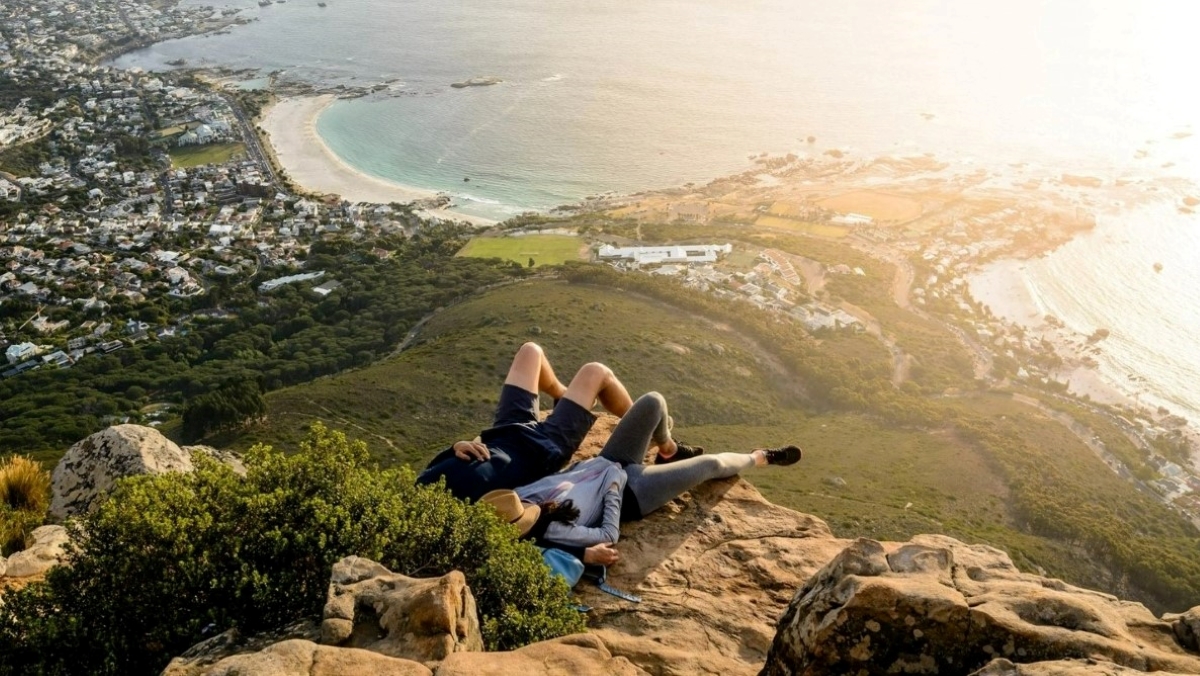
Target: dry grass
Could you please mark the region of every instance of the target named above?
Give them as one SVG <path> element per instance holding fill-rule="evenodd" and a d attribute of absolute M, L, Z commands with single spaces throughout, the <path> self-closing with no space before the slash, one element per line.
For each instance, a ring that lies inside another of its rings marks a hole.
<path fill-rule="evenodd" d="M 23 456 L 12 456 L 4 465 L 0 466 L 0 503 L 15 511 L 43 513 L 48 509 L 50 498 L 50 476 L 38 462 Z"/>
<path fill-rule="evenodd" d="M 50 500 L 50 476 L 38 462 L 23 456 L 11 456 L 0 468 L 0 552 L 6 555 L 25 548 L 30 532 L 43 523 Z"/>
<path fill-rule="evenodd" d="M 819 204 L 824 208 L 843 213 L 857 213 L 869 216 L 880 222 L 903 223 L 921 216 L 922 208 L 920 203 L 908 197 L 875 191 L 855 191 L 822 200 Z"/>

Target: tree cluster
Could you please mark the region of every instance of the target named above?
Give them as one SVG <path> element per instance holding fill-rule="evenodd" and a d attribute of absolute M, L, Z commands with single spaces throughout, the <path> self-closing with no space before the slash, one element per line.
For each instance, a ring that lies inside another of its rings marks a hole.
<path fill-rule="evenodd" d="M 213 406 L 215 400 L 192 402 L 233 382 L 254 383 L 263 393 L 366 364 L 389 353 L 419 319 L 484 287 L 527 273 L 519 264 L 454 256 L 464 242 L 464 232 L 456 227 L 433 227 L 409 239 L 357 245 L 345 241 L 314 244 L 305 265 L 343 283 L 325 298 L 313 293 L 309 285 L 289 285 L 268 293 L 258 293 L 255 283 L 220 281 L 186 307 L 172 307 L 171 314 L 192 316 L 175 337 L 152 340 L 106 355 L 89 355 L 67 370 L 43 368 L 0 381 L 0 448 L 10 451 L 34 451 L 67 446 L 119 419 L 140 420 L 142 409 L 151 402 Z M 369 254 L 373 246 L 389 246 L 394 255 L 382 261 Z M 256 413 L 251 397 L 235 413 Z M 228 423 L 222 418 L 214 428 Z"/>

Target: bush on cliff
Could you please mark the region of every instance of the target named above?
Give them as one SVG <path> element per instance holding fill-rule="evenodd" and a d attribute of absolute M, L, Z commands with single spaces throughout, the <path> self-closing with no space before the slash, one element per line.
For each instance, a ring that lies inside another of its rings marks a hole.
<path fill-rule="evenodd" d="M 536 548 L 516 540 L 516 532 L 485 507 L 462 503 L 437 487 L 414 487 L 411 469 L 379 471 L 367 465 L 365 446 L 316 425 L 299 454 L 287 456 L 260 445 L 246 454 L 247 475 L 241 478 L 225 465 L 201 459 L 196 473 L 137 477 L 123 481 L 110 501 L 71 528 L 76 544 L 72 566 L 53 569 L 46 581 L 7 596 L 0 612 L 0 674 L 35 673 L 155 674 L 174 656 L 204 638 L 234 626 L 248 634 L 321 612 L 332 563 L 350 553 L 371 558 L 411 576 L 437 576 L 456 568 L 464 572 L 477 598 L 487 647 L 501 650 L 583 629 L 582 619 L 571 605 L 565 585 L 549 577 Z"/>

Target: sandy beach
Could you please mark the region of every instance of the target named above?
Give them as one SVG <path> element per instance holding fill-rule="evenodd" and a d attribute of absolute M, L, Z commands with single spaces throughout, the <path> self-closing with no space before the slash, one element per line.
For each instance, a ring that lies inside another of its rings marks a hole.
<path fill-rule="evenodd" d="M 1086 337 L 1066 328 L 1052 326 L 1045 321 L 1045 314 L 1024 282 L 1021 271 L 1025 263 L 1019 260 L 1005 260 L 992 263 L 985 269 L 969 275 L 969 292 L 974 299 L 988 307 L 995 316 L 1005 318 L 1032 331 L 1039 337 L 1054 345 L 1056 351 L 1064 360 L 1064 366 L 1051 374 L 1057 381 L 1067 383 L 1069 391 L 1078 396 L 1086 396 L 1099 403 L 1120 406 L 1141 407 L 1135 397 L 1104 377 L 1098 370 L 1083 363 L 1088 347 Z"/>
<path fill-rule="evenodd" d="M 338 99 L 331 95 L 282 99 L 265 111 L 260 121 L 278 162 L 293 182 L 305 190 L 316 194 L 335 194 L 348 201 L 384 204 L 395 202 L 406 203 L 434 198 L 437 193 L 404 185 L 369 175 L 354 168 L 335 154 L 317 133 L 316 124 L 319 116 Z M 494 221 L 456 212 L 452 209 L 426 209 L 419 212 L 435 218 L 466 221 L 481 225 L 491 225 Z"/>

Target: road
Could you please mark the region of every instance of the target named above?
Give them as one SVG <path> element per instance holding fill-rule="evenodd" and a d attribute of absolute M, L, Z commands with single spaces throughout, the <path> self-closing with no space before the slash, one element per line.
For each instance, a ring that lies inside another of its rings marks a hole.
<path fill-rule="evenodd" d="M 275 168 L 262 145 L 261 140 L 255 129 L 253 122 L 248 117 L 237 101 L 232 95 L 222 92 L 221 94 L 233 112 L 242 130 L 243 142 L 251 158 L 261 166 L 268 177 L 272 186 L 276 192 L 285 192 L 282 181 L 276 173 Z"/>

